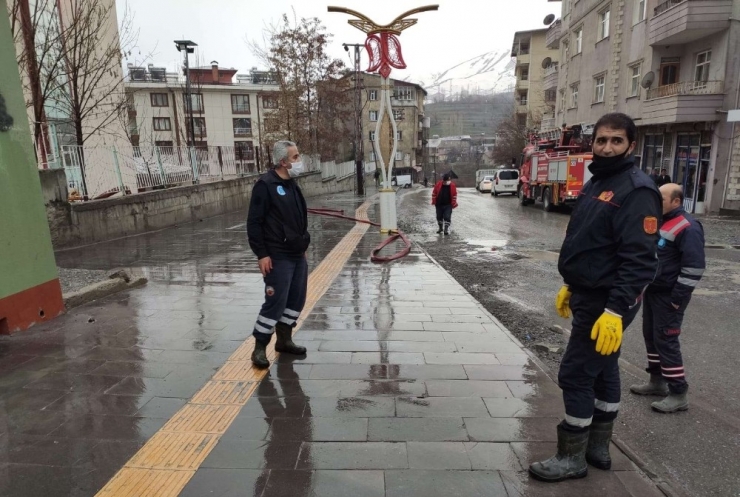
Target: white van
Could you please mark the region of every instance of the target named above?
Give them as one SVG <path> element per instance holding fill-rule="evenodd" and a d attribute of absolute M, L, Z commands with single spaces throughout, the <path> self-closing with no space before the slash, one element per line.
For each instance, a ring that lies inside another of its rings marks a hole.
<path fill-rule="evenodd" d="M 497 196 L 503 193 L 509 193 L 516 196 L 518 192 L 519 176 L 519 172 L 515 169 L 504 169 L 496 171 L 496 172 L 492 181 L 491 192 L 492 195 Z"/>

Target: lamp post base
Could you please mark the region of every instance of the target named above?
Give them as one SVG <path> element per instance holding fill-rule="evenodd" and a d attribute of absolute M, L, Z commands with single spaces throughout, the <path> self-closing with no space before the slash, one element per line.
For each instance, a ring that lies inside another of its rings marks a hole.
<path fill-rule="evenodd" d="M 396 192 L 391 188 L 384 188 L 379 191 L 380 203 L 380 233 L 394 233 L 398 231 L 396 209 Z"/>

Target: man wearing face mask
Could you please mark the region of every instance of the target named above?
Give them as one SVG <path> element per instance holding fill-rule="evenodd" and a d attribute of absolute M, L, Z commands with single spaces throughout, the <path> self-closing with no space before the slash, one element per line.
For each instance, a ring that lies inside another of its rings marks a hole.
<path fill-rule="evenodd" d="M 439 234 L 449 235 L 449 231 L 451 223 L 451 219 L 452 209 L 457 207 L 457 194 L 456 185 L 452 182 L 449 174 L 444 174 L 442 179 L 434 186 L 432 194 L 432 205 L 435 205 L 436 211 L 436 215 L 439 228 L 437 232 Z"/>
<path fill-rule="evenodd" d="M 558 379 L 565 405 L 565 419 L 557 426 L 558 442 L 557 454 L 549 459 L 531 464 L 529 470 L 534 478 L 547 482 L 586 477 L 589 465 L 605 470 L 611 467 L 609 451 L 613 425 L 618 413 L 621 392 L 618 360 L 623 333 L 637 313 L 644 289 L 653 281 L 658 270 L 657 244 L 662 212 L 662 198 L 654 181 L 635 166 L 631 154 L 636 144 L 636 126 L 628 115 L 611 112 L 598 120 L 593 131 L 593 161 L 589 168 L 593 176 L 585 185 L 574 208 L 560 253 L 558 267 L 565 283 L 556 297 L 556 310 L 562 318 L 573 316 L 571 337 L 561 363 Z"/>
<path fill-rule="evenodd" d="M 292 342 L 292 331 L 305 303 L 308 273 L 306 254 L 310 241 L 308 230 L 306 202 L 298 185 L 293 179 L 301 174 L 304 169 L 296 143 L 280 140 L 273 145 L 273 160 L 275 167 L 260 177 L 253 189 L 247 220 L 247 231 L 250 247 L 258 258 L 259 268 L 265 283 L 265 300 L 254 327 L 255 348 L 251 358 L 254 365 L 260 368 L 269 367 L 266 350 L 274 331 L 277 335 L 275 350 L 282 353 L 304 355 L 307 349 Z"/>

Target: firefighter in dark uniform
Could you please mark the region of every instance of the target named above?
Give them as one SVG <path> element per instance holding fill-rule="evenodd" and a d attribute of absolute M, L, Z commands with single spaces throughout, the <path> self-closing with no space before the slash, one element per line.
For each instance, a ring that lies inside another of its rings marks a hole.
<path fill-rule="evenodd" d="M 661 197 L 653 180 L 635 166 L 632 156 L 637 132 L 634 122 L 626 114 L 612 113 L 601 117 L 594 126 L 592 177 L 584 186 L 573 211 L 559 257 L 558 267 L 565 283 L 556 297 L 556 309 L 563 318 L 573 315 L 572 333 L 560 367 L 558 381 L 563 393 L 566 418 L 557 426 L 558 442 L 557 454 L 549 459 L 531 464 L 529 470 L 532 476 L 547 483 L 587 476 L 587 463 L 601 469 L 610 469 L 609 443 L 620 400 L 620 381 L 618 361 L 623 331 L 637 314 L 643 290 L 655 277 L 658 267 L 656 255 L 657 233 L 661 215 Z"/>
<path fill-rule="evenodd" d="M 672 413 L 688 409 L 687 386 L 679 340 L 684 313 L 690 301 L 693 290 L 699 282 L 705 270 L 704 235 L 702 225 L 683 210 L 684 195 L 680 185 L 669 183 L 659 187 L 663 200 L 663 222 L 659 232 L 658 253 L 661 269 L 660 276 L 646 289 L 643 307 L 643 331 L 647 352 L 649 380 L 647 384 L 630 386 L 630 391 L 634 394 L 664 396 L 662 400 L 651 403 L 654 410 L 665 413 Z"/>
<path fill-rule="evenodd" d="M 255 347 L 251 359 L 258 368 L 270 367 L 265 349 L 271 340 L 274 331 L 277 335 L 275 350 L 282 353 L 301 355 L 306 354 L 306 348 L 295 344 L 292 340 L 292 333 L 306 300 L 308 272 L 306 253 L 310 240 L 308 229 L 306 202 L 298 185 L 293 179 L 304 171 L 296 143 L 280 140 L 273 145 L 273 159 L 275 167 L 260 177 L 253 189 L 247 220 L 247 233 L 251 249 L 256 254 L 265 285 L 265 300 L 254 326 Z"/>

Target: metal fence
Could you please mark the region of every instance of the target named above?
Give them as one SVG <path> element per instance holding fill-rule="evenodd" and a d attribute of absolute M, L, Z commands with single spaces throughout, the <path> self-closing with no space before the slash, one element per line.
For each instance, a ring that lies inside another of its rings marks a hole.
<path fill-rule="evenodd" d="M 322 180 L 334 177 L 337 179 L 342 179 L 356 174 L 356 167 L 354 161 L 348 161 L 337 164 L 333 161 L 321 163 Z"/>
<path fill-rule="evenodd" d="M 723 93 L 723 81 L 684 81 L 677 83 L 669 84 L 649 89 L 647 93 L 646 100 L 670 96 L 683 95 L 698 95 L 719 94 Z"/>
<path fill-rule="evenodd" d="M 79 194 L 91 198 L 103 198 L 120 192 L 130 194 L 168 187 L 230 179 L 259 173 L 250 151 L 239 150 L 237 154 L 233 147 L 225 146 L 191 147 L 127 147 L 123 148 L 64 146 L 61 149 L 61 163 L 65 170 L 70 189 L 76 189 Z"/>

